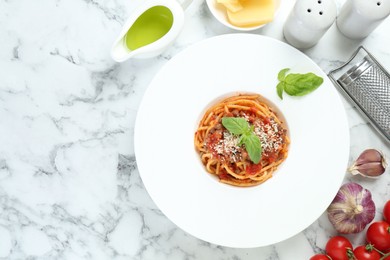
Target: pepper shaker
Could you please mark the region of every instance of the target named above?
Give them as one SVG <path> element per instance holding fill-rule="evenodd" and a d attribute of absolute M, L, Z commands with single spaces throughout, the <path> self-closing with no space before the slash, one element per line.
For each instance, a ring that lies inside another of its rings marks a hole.
<path fill-rule="evenodd" d="M 288 43 L 300 49 L 305 49 L 314 46 L 322 37 L 335 21 L 337 13 L 337 9 L 334 0 L 297 0 L 284 25 L 283 32 L 284 36 Z"/>
<path fill-rule="evenodd" d="M 336 24 L 340 32 L 349 38 L 354 39 L 362 39 L 368 36 L 390 13 L 390 0 L 347 0 L 342 7 L 339 15 L 336 20 Z"/>

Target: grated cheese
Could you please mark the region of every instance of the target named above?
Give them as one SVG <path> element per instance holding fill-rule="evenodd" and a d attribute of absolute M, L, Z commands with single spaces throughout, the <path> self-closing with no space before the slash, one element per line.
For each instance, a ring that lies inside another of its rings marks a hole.
<path fill-rule="evenodd" d="M 269 123 L 265 123 L 259 119 L 253 122 L 254 129 L 254 133 L 259 137 L 262 146 L 263 154 L 266 156 L 271 153 L 276 152 L 283 143 L 283 138 L 284 130 L 281 125 L 276 122 L 274 118 L 269 118 Z M 246 156 L 246 152 L 239 144 L 239 137 L 232 134 L 227 130 L 225 128 L 222 133 L 222 139 L 215 144 L 210 147 L 213 151 L 213 154 L 218 156 L 221 160 L 225 160 L 231 162 L 235 162 L 242 161 L 243 156 Z M 242 117 L 249 121 L 249 116 L 243 113 Z"/>
<path fill-rule="evenodd" d="M 277 151 L 280 146 L 282 145 L 283 141 L 282 135 L 281 130 L 282 132 L 281 126 L 276 122 L 275 122 L 274 118 L 270 118 L 270 123 L 268 124 L 264 124 L 264 122 L 260 120 L 257 120 L 254 124 L 255 126 L 254 131 L 257 136 L 259 136 L 262 145 L 263 151 L 264 154 L 271 153 Z"/>

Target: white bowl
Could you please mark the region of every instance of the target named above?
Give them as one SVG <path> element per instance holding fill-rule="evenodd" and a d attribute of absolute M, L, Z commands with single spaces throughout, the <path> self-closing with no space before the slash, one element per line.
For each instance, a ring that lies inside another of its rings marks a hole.
<path fill-rule="evenodd" d="M 234 25 L 229 22 L 226 12 L 226 8 L 222 5 L 217 3 L 216 0 L 206 0 L 206 2 L 210 11 L 217 20 L 224 25 L 230 28 L 241 31 L 250 31 L 258 29 L 266 25 L 268 23 L 255 26 L 247 27 L 239 27 Z M 275 12 L 275 17 L 279 8 L 281 0 L 274 0 Z"/>

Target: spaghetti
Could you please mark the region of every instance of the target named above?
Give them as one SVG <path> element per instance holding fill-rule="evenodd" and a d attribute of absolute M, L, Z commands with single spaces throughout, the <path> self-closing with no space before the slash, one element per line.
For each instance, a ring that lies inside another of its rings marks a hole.
<path fill-rule="evenodd" d="M 200 156 L 202 162 L 209 173 L 217 176 L 221 182 L 236 186 L 254 186 L 262 183 L 272 177 L 273 173 L 286 158 L 288 154 L 288 146 L 290 142 L 284 124 L 273 109 L 263 102 L 260 95 L 256 95 L 249 94 L 229 97 L 214 105 L 207 110 L 200 122 L 195 135 L 194 141 L 195 147 Z M 251 126 L 254 132 L 260 139 L 262 150 L 261 158 L 259 164 L 254 164 L 250 159 L 244 145 L 240 144 L 239 137 L 230 133 L 222 124 L 222 117 L 240 117 L 246 119 Z"/>

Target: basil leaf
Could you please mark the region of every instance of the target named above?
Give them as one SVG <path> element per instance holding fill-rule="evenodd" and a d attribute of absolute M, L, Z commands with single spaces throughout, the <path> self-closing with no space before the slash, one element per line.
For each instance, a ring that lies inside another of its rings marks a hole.
<path fill-rule="evenodd" d="M 239 135 L 239 139 L 238 144 L 240 146 L 244 144 L 250 158 L 255 164 L 259 163 L 261 157 L 262 149 L 260 139 L 254 132 L 254 126 L 250 126 L 248 122 L 244 118 L 228 117 L 222 117 L 222 124 L 231 134 Z"/>
<path fill-rule="evenodd" d="M 283 91 L 292 96 L 302 96 L 310 93 L 319 87 L 323 82 L 323 78 L 318 76 L 311 72 L 303 74 L 297 73 L 293 73 L 286 75 L 286 73 L 290 69 L 286 68 L 281 70 L 278 74 L 278 78 L 279 82 L 276 88 L 278 96 L 283 100 Z"/>
<path fill-rule="evenodd" d="M 247 134 L 250 129 L 249 123 L 243 118 L 229 117 L 223 117 L 222 120 L 222 124 L 230 133 L 238 135 L 245 134 Z"/>
<path fill-rule="evenodd" d="M 278 79 L 279 81 L 283 81 L 285 78 L 285 76 L 287 72 L 287 71 L 291 70 L 288 68 L 284 68 L 286 69 L 282 69 L 278 74 Z"/>
<path fill-rule="evenodd" d="M 241 135 L 239 138 L 238 143 L 237 141 L 238 146 L 242 146 L 246 137 L 246 135 Z"/>
<path fill-rule="evenodd" d="M 260 138 L 252 132 L 251 134 L 246 136 L 243 140 L 247 151 L 249 156 L 253 163 L 258 164 L 261 158 L 262 150 L 261 141 L 260 143 Z"/>
<path fill-rule="evenodd" d="M 284 81 L 285 83 L 284 87 L 284 91 L 288 94 L 292 96 L 302 96 L 307 94 L 313 91 L 319 87 L 323 82 L 323 78 L 322 78 L 318 76 L 313 73 L 308 73 L 304 74 L 291 74 L 287 75 Z"/>
<path fill-rule="evenodd" d="M 285 85 L 285 83 L 283 82 L 279 82 L 277 86 L 277 93 L 281 100 L 282 98 L 283 100 L 283 93 Z"/>

